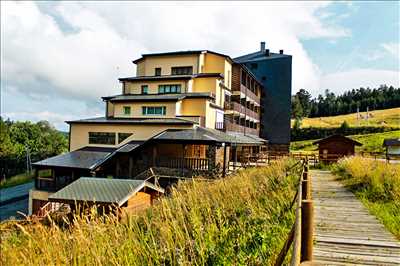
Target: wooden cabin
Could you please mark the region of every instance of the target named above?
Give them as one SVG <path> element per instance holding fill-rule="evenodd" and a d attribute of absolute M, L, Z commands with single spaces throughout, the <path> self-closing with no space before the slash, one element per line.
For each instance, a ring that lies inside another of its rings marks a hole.
<path fill-rule="evenodd" d="M 333 162 L 337 162 L 338 159 L 345 156 L 350 156 L 355 154 L 355 146 L 362 146 L 362 144 L 350 138 L 340 135 L 333 135 L 326 138 L 313 142 L 314 145 L 318 145 L 319 155 L 319 159 L 320 161 L 329 163 Z"/>
<path fill-rule="evenodd" d="M 389 161 L 392 158 L 400 158 L 400 138 L 394 139 L 384 139 L 383 146 L 384 147 L 386 148 L 386 157 Z"/>
<path fill-rule="evenodd" d="M 152 205 L 153 201 L 162 194 L 164 193 L 164 189 L 146 181 L 140 180 L 115 179 L 88 177 L 81 177 L 67 186 L 48 197 L 49 202 L 56 203 L 68 204 L 72 210 L 84 210 L 96 205 L 99 214 L 115 213 L 120 216 L 124 214 L 134 213 L 147 208 Z"/>

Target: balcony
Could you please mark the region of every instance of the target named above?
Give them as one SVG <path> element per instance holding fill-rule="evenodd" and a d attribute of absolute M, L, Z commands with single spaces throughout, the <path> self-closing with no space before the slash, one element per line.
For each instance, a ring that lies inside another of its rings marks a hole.
<path fill-rule="evenodd" d="M 230 103 L 225 103 L 224 108 L 225 106 L 225 110 L 230 110 L 235 111 L 239 113 L 255 119 L 260 120 L 260 115 L 257 113 L 247 108 L 238 102 L 233 101 Z"/>
<path fill-rule="evenodd" d="M 245 86 L 241 84 L 240 85 L 240 92 L 247 96 L 249 99 L 257 103 L 258 104 L 260 104 L 260 96 L 258 96 L 253 92 Z"/>
<path fill-rule="evenodd" d="M 249 134 L 258 136 L 260 134 L 259 133 L 258 129 L 251 128 L 240 125 L 233 122 L 227 121 L 223 122 L 216 122 L 215 127 L 215 129 L 226 132 L 237 132 L 245 134 Z"/>

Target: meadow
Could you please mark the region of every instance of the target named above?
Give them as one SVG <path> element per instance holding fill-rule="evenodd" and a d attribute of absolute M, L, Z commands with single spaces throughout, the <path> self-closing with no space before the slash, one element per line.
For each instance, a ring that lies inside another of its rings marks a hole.
<path fill-rule="evenodd" d="M 384 224 L 386 228 L 396 236 L 400 240 L 400 164 L 388 164 L 384 162 L 361 157 L 349 157 L 341 160 L 332 167 L 332 171 L 339 176 L 342 181 L 363 203 L 369 210 L 373 214 Z"/>
<path fill-rule="evenodd" d="M 81 217 L 77 216 L 66 226 L 59 226 L 54 222 L 50 225 L 9 222 L 0 224 L 2 237 L 1 252 L 1 265 L 57 265 L 61 264 L 108 265 L 262 265 L 273 264 L 283 244 L 294 221 L 294 211 L 289 207 L 295 194 L 299 173 L 297 169 L 289 169 L 293 162 L 288 160 L 277 162 L 267 167 L 246 169 L 224 179 L 219 179 L 211 182 L 199 181 L 181 182 L 173 190 L 170 196 L 161 198 L 155 205 L 143 212 L 129 216 L 125 221 L 119 221 L 114 216 L 98 217 L 94 210 L 90 216 Z"/>
<path fill-rule="evenodd" d="M 325 117 L 307 118 L 303 118 L 301 124 L 301 128 L 314 127 L 330 128 L 335 127 L 340 127 L 345 120 L 350 126 L 355 127 L 369 126 L 384 127 L 396 127 L 400 128 L 400 108 L 391 108 L 382 110 L 370 111 L 368 121 L 366 118 L 368 113 L 364 112 L 360 112 L 362 118 L 357 120 L 357 113 L 354 113 L 343 115 Z M 292 127 L 294 123 L 292 120 Z"/>
<path fill-rule="evenodd" d="M 382 145 L 385 138 L 400 138 L 400 129 L 395 131 L 391 131 L 380 133 L 353 135 L 347 136 L 363 144 L 361 147 L 356 146 L 356 152 L 384 152 L 385 150 Z M 298 141 L 291 142 L 290 147 L 291 151 L 317 151 L 317 145 L 311 144 L 319 139 L 310 140 Z"/>

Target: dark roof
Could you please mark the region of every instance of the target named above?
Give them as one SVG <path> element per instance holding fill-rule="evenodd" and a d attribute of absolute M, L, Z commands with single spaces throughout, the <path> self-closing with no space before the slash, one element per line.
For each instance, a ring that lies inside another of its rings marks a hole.
<path fill-rule="evenodd" d="M 126 94 L 110 96 L 106 97 L 102 97 L 103 100 L 108 100 L 112 102 L 121 101 L 176 101 L 181 100 L 187 98 L 208 98 L 212 99 L 215 97 L 210 93 L 177 93 L 173 94 Z"/>
<path fill-rule="evenodd" d="M 145 141 L 131 141 L 127 143 L 119 148 L 118 149 L 116 152 L 121 153 L 128 153 L 140 147 L 144 142 Z"/>
<path fill-rule="evenodd" d="M 116 149 L 114 148 L 87 147 L 86 147 L 84 148 L 52 157 L 46 159 L 38 162 L 33 163 L 33 165 L 38 166 L 50 166 L 70 168 L 75 168 L 92 170 L 100 163 L 107 159 Z"/>
<path fill-rule="evenodd" d="M 387 147 L 390 146 L 400 146 L 400 138 L 396 138 L 392 139 L 384 139 L 383 144 L 383 146 Z"/>
<path fill-rule="evenodd" d="M 98 178 L 90 177 L 82 177 L 60 190 L 48 197 L 50 201 L 54 201 L 63 202 L 68 201 L 72 202 L 77 201 L 92 202 L 117 204 L 115 205 L 121 206 L 130 198 L 145 187 L 159 192 L 164 193 L 164 189 L 146 181 L 139 180 L 119 179 Z"/>
<path fill-rule="evenodd" d="M 269 56 L 266 55 L 266 53 L 259 51 L 252 53 L 237 57 L 233 59 L 234 62 L 239 63 L 245 63 L 249 61 L 267 60 L 272 59 L 276 59 L 281 58 L 290 57 L 292 56 L 284 54 L 276 53 L 269 53 Z"/>
<path fill-rule="evenodd" d="M 170 52 L 154 53 L 142 54 L 142 57 L 132 61 L 135 64 L 142 60 L 146 57 L 155 56 L 162 56 L 181 55 L 189 55 L 194 54 L 209 53 L 222 56 L 227 58 L 232 61 L 234 61 L 227 55 L 223 54 L 208 50 L 188 50 L 186 51 L 174 51 Z"/>
<path fill-rule="evenodd" d="M 80 123 L 84 124 L 88 123 L 99 124 L 106 124 L 110 123 L 111 124 L 179 124 L 190 125 L 196 123 L 193 121 L 187 120 L 179 118 L 124 118 L 114 118 L 98 117 L 96 118 L 92 118 L 70 121 L 66 121 L 67 123 L 72 124 Z"/>
<path fill-rule="evenodd" d="M 199 142 L 206 142 L 229 143 L 244 144 L 257 145 L 265 143 L 266 141 L 256 136 L 251 136 L 240 134 L 230 134 L 214 129 L 199 127 L 191 129 L 175 130 L 170 129 L 163 132 L 153 137 L 153 140 L 166 141 L 185 141 L 190 142 L 194 141 Z"/>
<path fill-rule="evenodd" d="M 317 141 L 313 142 L 313 144 L 318 144 L 327 142 L 332 141 L 339 141 L 350 142 L 357 146 L 362 146 L 362 143 L 356 141 L 350 138 L 341 135 L 335 134 L 337 135 L 332 135 L 323 139 L 321 139 Z"/>
<path fill-rule="evenodd" d="M 195 78 L 200 77 L 215 77 L 224 78 L 223 74 L 219 73 L 198 73 L 200 74 L 186 75 L 171 75 L 151 76 L 139 76 L 131 77 L 119 78 L 119 81 L 143 81 L 162 80 L 182 80 Z"/>

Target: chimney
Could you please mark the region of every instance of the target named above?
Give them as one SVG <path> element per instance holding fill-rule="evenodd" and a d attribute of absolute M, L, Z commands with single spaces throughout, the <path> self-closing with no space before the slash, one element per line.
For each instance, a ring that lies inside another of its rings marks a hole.
<path fill-rule="evenodd" d="M 265 54 L 268 58 L 270 55 L 270 50 L 268 49 L 265 50 Z"/>
<path fill-rule="evenodd" d="M 260 50 L 261 52 L 265 52 L 265 42 L 261 42 L 260 45 Z"/>
<path fill-rule="evenodd" d="M 278 51 L 280 52 L 278 53 L 283 54 L 284 50 L 283 51 L 282 49 Z"/>

